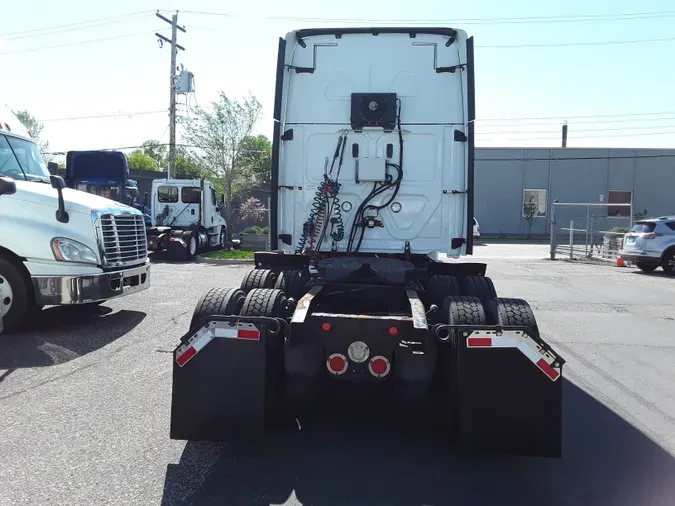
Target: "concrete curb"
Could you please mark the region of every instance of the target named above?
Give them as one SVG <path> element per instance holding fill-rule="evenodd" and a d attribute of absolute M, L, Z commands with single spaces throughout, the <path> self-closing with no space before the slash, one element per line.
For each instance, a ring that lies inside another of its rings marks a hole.
<path fill-rule="evenodd" d="M 216 265 L 245 265 L 254 264 L 254 259 L 226 259 L 212 258 L 199 255 L 195 258 L 197 263 L 202 263 Z"/>

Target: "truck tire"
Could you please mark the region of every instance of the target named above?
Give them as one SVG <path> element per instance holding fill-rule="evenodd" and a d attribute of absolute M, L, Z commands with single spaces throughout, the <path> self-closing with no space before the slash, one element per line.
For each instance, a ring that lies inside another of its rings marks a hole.
<path fill-rule="evenodd" d="M 493 282 L 489 277 L 481 276 L 468 276 L 463 278 L 461 284 L 461 296 L 477 297 L 484 300 L 497 297 Z"/>
<path fill-rule="evenodd" d="M 437 274 L 430 277 L 427 284 L 427 294 L 428 304 L 442 305 L 446 297 L 455 297 L 460 295 L 460 286 L 456 277 L 449 275 L 441 275 Z"/>
<path fill-rule="evenodd" d="M 3 300 L 2 310 L 3 330 L 4 333 L 12 333 L 21 330 L 34 320 L 40 309 L 34 301 L 33 288 L 22 272 L 21 268 L 15 260 L 4 257 L 0 257 L 0 282 Z"/>
<path fill-rule="evenodd" d="M 495 325 L 512 326 L 529 327 L 532 335 L 539 337 L 539 329 L 533 312 L 530 306 L 525 300 L 510 298 L 493 298 L 485 301 L 485 309 L 490 323 Z"/>
<path fill-rule="evenodd" d="M 439 346 L 439 351 L 436 376 L 436 380 L 440 385 L 441 398 L 439 403 L 441 415 L 440 419 L 445 421 L 447 430 L 452 440 L 458 441 L 459 435 L 459 385 L 458 340 L 462 334 L 457 331 L 451 331 L 449 335 L 450 342 L 448 346 Z M 476 297 L 461 296 L 445 297 L 442 306 L 443 321 L 451 325 L 479 325 L 488 323 L 483 305 L 480 299 Z"/>
<path fill-rule="evenodd" d="M 225 249 L 226 245 L 227 236 L 225 227 L 221 227 L 221 232 L 220 230 L 218 249 L 222 250 Z"/>
<path fill-rule="evenodd" d="M 665 273 L 671 276 L 675 276 L 675 250 L 671 249 L 664 253 L 662 262 L 661 266 Z"/>
<path fill-rule="evenodd" d="M 186 255 L 186 259 L 189 261 L 193 261 L 196 257 L 199 250 L 199 237 L 197 231 L 192 231 L 190 234 L 185 236 L 186 248 L 185 247 Z"/>
<path fill-rule="evenodd" d="M 245 293 L 249 293 L 252 289 L 273 288 L 276 280 L 276 276 L 273 271 L 266 269 L 253 269 L 247 273 L 241 283 L 241 288 Z"/>
<path fill-rule="evenodd" d="M 307 271 L 292 269 L 288 269 L 280 272 L 275 283 L 274 288 L 282 290 L 288 298 L 293 298 L 297 300 L 305 294 L 305 287 L 307 283 Z"/>
<path fill-rule="evenodd" d="M 226 316 L 235 315 L 239 315 L 246 296 L 243 291 L 237 288 L 211 288 L 201 297 L 196 306 L 190 323 L 190 329 L 196 326 L 202 318 L 214 315 Z"/>
<path fill-rule="evenodd" d="M 274 335 L 265 335 L 266 356 L 265 361 L 265 426 L 269 428 L 282 424 L 283 404 L 285 389 L 284 351 L 284 337 L 281 332 Z M 251 290 L 245 298 L 240 314 L 242 316 L 284 317 L 287 311 L 286 306 L 287 299 L 284 293 L 279 289 L 257 288 Z"/>
<path fill-rule="evenodd" d="M 652 272 L 660 265 L 657 263 L 651 263 L 642 261 L 638 261 L 634 263 L 641 271 L 646 272 Z"/>

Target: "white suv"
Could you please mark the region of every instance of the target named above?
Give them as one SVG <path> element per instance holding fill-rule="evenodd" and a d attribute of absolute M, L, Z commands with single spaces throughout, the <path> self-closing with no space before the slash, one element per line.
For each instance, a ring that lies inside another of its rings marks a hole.
<path fill-rule="evenodd" d="M 622 258 L 633 263 L 643 271 L 650 272 L 661 266 L 668 275 L 675 275 L 675 216 L 646 219 L 635 222 L 630 232 L 624 236 L 623 247 L 621 254 Z"/>

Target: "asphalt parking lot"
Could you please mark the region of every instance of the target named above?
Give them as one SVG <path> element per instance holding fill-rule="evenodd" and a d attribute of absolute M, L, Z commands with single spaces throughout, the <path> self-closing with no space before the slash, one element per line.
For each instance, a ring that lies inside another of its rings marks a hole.
<path fill-rule="evenodd" d="M 546 251 L 487 246 L 476 251 L 479 258 L 489 258 L 488 269 L 500 296 L 525 298 L 533 305 L 543 337 L 567 360 L 564 372 L 563 458 L 559 460 L 463 455 L 433 439 L 421 418 L 418 427 L 398 432 L 385 419 L 380 430 L 361 430 L 357 427 L 332 427 L 328 433 L 271 435 L 244 449 L 215 444 L 173 441 L 168 438 L 171 379 L 171 350 L 187 328 L 195 302 L 208 287 L 237 285 L 248 267 L 157 263 L 152 267 L 152 289 L 88 311 L 56 308 L 46 310 L 33 331 L 0 339 L 0 505 L 93 505 L 106 504 L 159 505 L 375 505 L 567 505 L 658 506 L 675 504 L 675 301 L 675 280 L 658 273 L 644 275 L 630 268 L 545 261 Z"/>

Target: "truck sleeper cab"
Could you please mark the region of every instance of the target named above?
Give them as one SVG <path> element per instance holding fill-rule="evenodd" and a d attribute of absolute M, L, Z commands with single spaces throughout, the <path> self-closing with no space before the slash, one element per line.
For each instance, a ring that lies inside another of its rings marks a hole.
<path fill-rule="evenodd" d="M 388 409 L 403 419 L 412 414 L 412 430 L 438 427 L 467 448 L 524 455 L 559 456 L 561 451 L 561 378 L 564 361 L 543 339 L 530 306 L 525 300 L 499 298 L 484 264 L 452 261 L 473 251 L 474 66 L 473 41 L 464 31 L 451 28 L 377 28 L 298 29 L 279 41 L 274 121 L 271 222 L 272 252 L 255 252 L 255 266 L 237 287 L 212 289 L 198 302 L 189 328 L 174 351 L 171 423 L 171 438 L 234 441 L 243 434 L 265 429 L 288 417 L 306 425 L 319 412 L 351 418 L 370 405 Z"/>
<path fill-rule="evenodd" d="M 143 215 L 137 210 L 98 196 L 68 188 L 61 177 L 50 174 L 29 133 L 8 108 L 0 109 L 0 175 L 5 189 L 11 181 L 13 191 L 0 193 L 0 221 L 2 228 L 0 239 L 0 283 L 3 287 L 2 315 L 5 332 L 14 332 L 28 326 L 42 306 L 53 305 L 98 303 L 112 298 L 139 292 L 148 288 L 150 271 Z"/>

